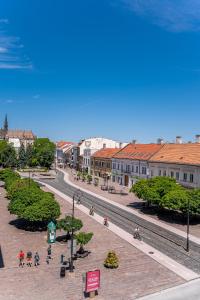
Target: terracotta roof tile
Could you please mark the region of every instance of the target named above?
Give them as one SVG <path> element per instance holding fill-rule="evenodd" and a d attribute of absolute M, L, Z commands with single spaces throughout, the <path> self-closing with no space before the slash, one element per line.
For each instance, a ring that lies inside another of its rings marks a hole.
<path fill-rule="evenodd" d="M 122 149 L 116 154 L 112 157 L 114 158 L 121 159 L 142 160 L 148 160 L 157 152 L 163 147 L 163 145 L 155 144 L 128 144 L 127 146 Z"/>
<path fill-rule="evenodd" d="M 150 162 L 161 162 L 170 163 L 183 164 L 196 165 L 200 165 L 200 144 L 196 143 L 189 143 L 187 144 L 165 144 L 161 150 L 157 153 L 151 157 Z"/>
<path fill-rule="evenodd" d="M 7 134 L 6 135 L 7 138 L 14 138 L 25 139 L 23 138 L 28 139 L 34 139 L 35 137 L 33 133 L 31 132 L 33 131 L 21 130 L 8 130 Z"/>
<path fill-rule="evenodd" d="M 102 158 L 109 159 L 113 157 L 113 155 L 114 155 L 121 150 L 118 148 L 103 148 L 105 149 L 101 149 L 93 154 L 92 157 L 95 158 Z"/>

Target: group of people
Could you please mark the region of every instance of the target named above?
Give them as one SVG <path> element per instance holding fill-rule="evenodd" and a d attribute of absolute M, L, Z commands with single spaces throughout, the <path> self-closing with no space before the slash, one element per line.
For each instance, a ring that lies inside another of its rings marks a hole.
<path fill-rule="evenodd" d="M 34 257 L 33 254 L 31 251 L 27 251 L 26 256 L 22 249 L 20 251 L 17 257 L 18 257 L 19 261 L 19 267 L 23 267 L 22 268 L 26 265 L 25 264 L 29 267 L 32 267 L 33 263 L 35 267 L 36 267 L 40 265 L 40 257 L 38 252 L 35 252 Z M 49 245 L 47 249 L 47 253 L 46 262 L 48 265 L 51 258 L 51 245 Z"/>
<path fill-rule="evenodd" d="M 25 257 L 26 259 L 26 263 L 28 267 L 31 267 L 32 265 L 32 259 L 34 258 L 34 267 L 35 266 L 37 267 L 40 263 L 40 257 L 38 253 L 39 252 L 35 252 L 35 254 L 33 258 L 33 255 L 31 251 L 28 251 L 26 254 L 26 258 L 25 256 L 25 252 L 24 254 L 23 250 L 20 250 L 19 254 L 18 255 L 19 263 L 19 267 L 24 267 L 25 263 Z"/>

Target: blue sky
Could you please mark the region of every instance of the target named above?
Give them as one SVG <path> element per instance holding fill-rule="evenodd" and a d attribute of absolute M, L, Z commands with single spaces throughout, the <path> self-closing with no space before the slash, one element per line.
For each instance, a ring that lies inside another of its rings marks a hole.
<path fill-rule="evenodd" d="M 174 140 L 176 135 L 182 135 L 185 141 L 193 139 L 195 134 L 200 133 L 199 113 L 200 109 L 200 2 L 196 0 L 105 0 L 98 1 L 90 0 L 41 0 L 1 0 L 0 5 L 0 119 L 2 123 L 6 112 L 8 115 L 10 127 L 15 128 L 31 129 L 39 136 L 47 136 L 54 140 L 66 139 L 75 141 L 90 136 L 102 136 L 127 141 L 135 139 L 141 142 L 151 142 L 162 136 L 165 140 Z"/>

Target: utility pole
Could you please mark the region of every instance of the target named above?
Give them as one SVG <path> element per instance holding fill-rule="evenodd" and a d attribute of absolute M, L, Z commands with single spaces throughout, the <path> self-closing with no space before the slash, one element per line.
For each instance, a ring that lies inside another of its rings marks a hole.
<path fill-rule="evenodd" d="M 187 240 L 186 247 L 186 251 L 189 252 L 190 241 L 189 240 L 189 236 L 190 230 L 189 232 L 190 220 L 190 200 L 188 196 L 187 214 Z"/>

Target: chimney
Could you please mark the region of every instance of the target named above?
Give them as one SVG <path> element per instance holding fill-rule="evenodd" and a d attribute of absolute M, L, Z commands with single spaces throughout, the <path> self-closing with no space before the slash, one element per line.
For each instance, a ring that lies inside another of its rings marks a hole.
<path fill-rule="evenodd" d="M 200 134 L 198 134 L 194 137 L 196 138 L 196 143 L 200 143 Z"/>
<path fill-rule="evenodd" d="M 132 139 L 132 144 L 137 144 L 137 140 L 135 138 L 133 141 Z"/>
<path fill-rule="evenodd" d="M 164 144 L 164 140 L 162 138 L 158 138 L 157 140 L 157 144 Z"/>
<path fill-rule="evenodd" d="M 182 144 L 182 137 L 180 136 L 176 136 L 176 144 Z"/>

